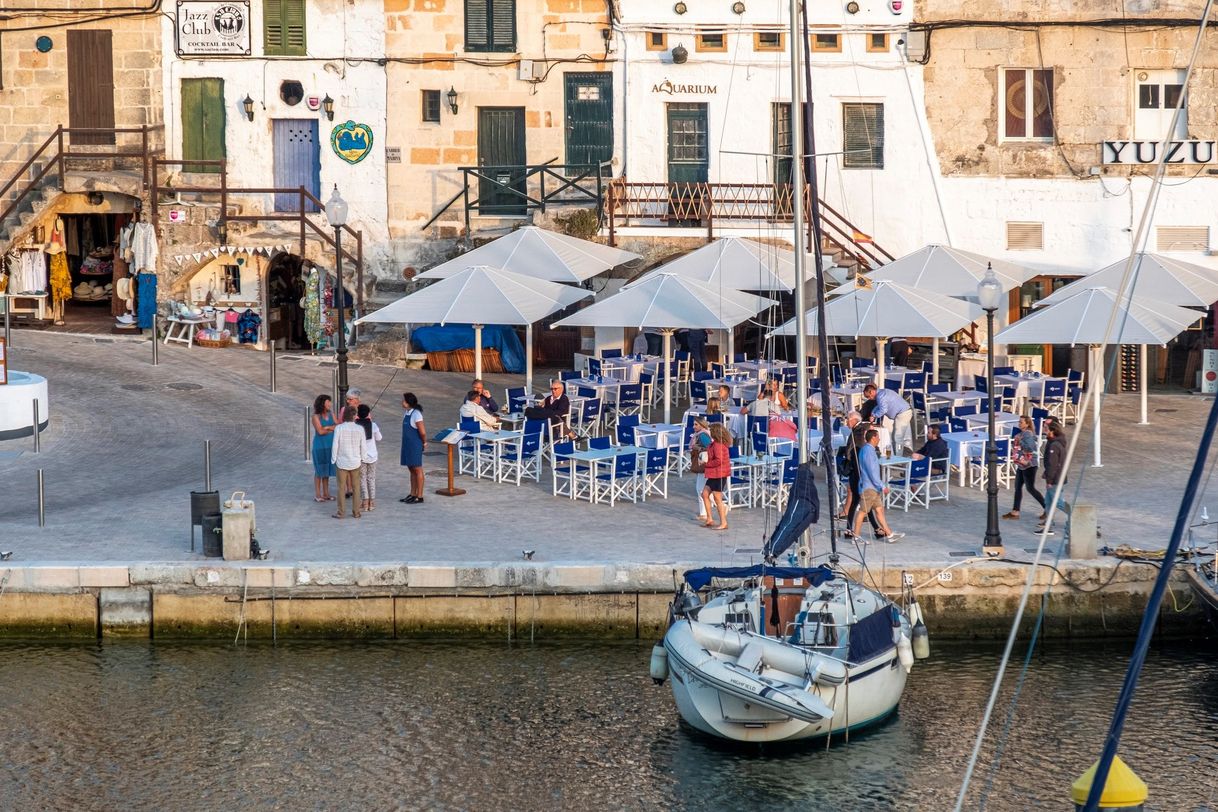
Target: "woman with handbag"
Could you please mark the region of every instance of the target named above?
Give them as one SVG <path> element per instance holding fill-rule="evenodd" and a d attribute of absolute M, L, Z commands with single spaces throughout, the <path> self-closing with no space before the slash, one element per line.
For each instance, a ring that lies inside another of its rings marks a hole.
<path fill-rule="evenodd" d="M 1043 496 L 1036 488 L 1035 483 L 1038 466 L 1037 461 L 1037 439 L 1033 429 L 1034 424 L 1028 416 L 1021 416 L 1019 420 L 1019 433 L 1012 440 L 1012 457 L 1015 467 L 1014 501 L 1012 510 L 1001 517 L 1010 521 L 1019 519 L 1023 492 L 1024 488 L 1040 505 L 1043 511 L 1045 504 Z"/>
<path fill-rule="evenodd" d="M 696 475 L 695 482 L 696 486 L 695 493 L 698 503 L 699 512 L 697 519 L 704 524 L 707 520 L 702 494 L 706 481 L 704 470 L 707 459 L 707 452 L 712 442 L 709 428 L 709 424 L 705 418 L 698 416 L 694 418 L 694 430 L 690 440 L 690 471 Z"/>

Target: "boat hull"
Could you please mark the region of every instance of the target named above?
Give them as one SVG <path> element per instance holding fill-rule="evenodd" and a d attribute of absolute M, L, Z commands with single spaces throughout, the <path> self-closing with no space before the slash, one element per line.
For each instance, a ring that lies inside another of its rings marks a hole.
<path fill-rule="evenodd" d="M 672 627 L 665 639 L 673 694 L 680 715 L 691 726 L 710 735 L 741 742 L 772 742 L 811 739 L 837 734 L 881 721 L 897 708 L 906 683 L 907 673 L 900 663 L 895 645 L 861 663 L 848 666 L 846 681 L 840 685 L 813 684 L 805 689 L 793 675 L 770 672 L 769 676 L 780 686 L 777 693 L 787 695 L 775 697 L 772 691 L 768 697 L 750 695 L 756 687 L 738 679 L 726 684 L 718 668 L 689 653 L 688 641 L 682 639 L 679 622 Z M 830 713 L 817 718 L 807 707 L 827 707 Z M 798 703 L 799 693 L 810 695 L 810 699 Z"/>
<path fill-rule="evenodd" d="M 1218 631 L 1218 591 L 1213 582 L 1196 569 L 1190 567 L 1185 570 L 1190 586 L 1204 610 L 1208 620 L 1213 627 Z"/>

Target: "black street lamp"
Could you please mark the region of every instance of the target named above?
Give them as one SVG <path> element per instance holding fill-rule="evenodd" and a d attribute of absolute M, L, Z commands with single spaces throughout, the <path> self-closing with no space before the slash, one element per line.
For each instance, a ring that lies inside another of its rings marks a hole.
<path fill-rule="evenodd" d="M 999 529 L 997 470 L 996 423 L 994 409 L 994 315 L 1001 303 L 1003 289 L 988 263 L 985 276 L 978 285 L 978 296 L 981 307 L 985 310 L 987 318 L 987 391 L 988 437 L 985 450 L 985 457 L 987 469 L 987 520 L 983 551 L 986 556 L 997 557 L 1005 554 Z"/>
<path fill-rule="evenodd" d="M 338 375 L 339 401 L 335 408 L 342 408 L 349 388 L 347 362 L 348 350 L 346 340 L 345 317 L 345 297 L 343 287 L 341 233 L 346 223 L 348 212 L 348 205 L 340 195 L 335 184 L 331 197 L 325 205 L 325 213 L 328 221 L 335 233 L 336 269 L 336 285 L 334 303 L 338 315 L 337 319 L 338 341 L 336 352 Z"/>

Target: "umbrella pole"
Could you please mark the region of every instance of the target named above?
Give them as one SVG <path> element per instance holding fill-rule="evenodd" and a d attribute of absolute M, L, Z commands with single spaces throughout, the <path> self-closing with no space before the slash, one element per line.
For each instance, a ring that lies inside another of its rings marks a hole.
<path fill-rule="evenodd" d="M 1093 384 L 1096 388 L 1092 396 L 1094 430 L 1094 460 L 1093 467 L 1102 467 L 1101 452 L 1100 401 L 1104 389 L 1103 346 L 1096 346 L 1092 348 L 1093 354 L 1093 373 L 1092 378 Z"/>
<path fill-rule="evenodd" d="M 481 380 L 482 374 L 482 324 L 474 324 L 475 340 L 475 364 L 474 369 L 475 373 L 474 377 Z"/>
<path fill-rule="evenodd" d="M 664 391 L 664 419 L 666 424 L 671 423 L 671 343 L 673 332 L 670 328 L 662 331 L 663 337 Z"/>
<path fill-rule="evenodd" d="M 531 396 L 532 392 L 533 364 L 533 325 L 530 323 L 526 325 L 526 368 L 525 372 L 526 378 L 526 394 Z"/>
<path fill-rule="evenodd" d="M 1139 349 L 1140 408 L 1141 418 L 1139 425 L 1149 425 L 1148 416 L 1148 383 L 1147 370 L 1148 354 L 1147 345 L 1143 344 Z"/>
<path fill-rule="evenodd" d="M 729 365 L 733 363 L 734 359 L 734 329 L 729 327 L 726 331 L 726 341 L 727 353 L 723 361 L 725 365 Z"/>
<path fill-rule="evenodd" d="M 939 384 L 939 343 L 940 339 L 937 337 L 933 337 L 932 344 L 932 383 Z"/>
<path fill-rule="evenodd" d="M 883 389 L 885 386 L 885 350 L 886 338 L 876 338 L 876 368 L 875 383 L 878 389 Z"/>

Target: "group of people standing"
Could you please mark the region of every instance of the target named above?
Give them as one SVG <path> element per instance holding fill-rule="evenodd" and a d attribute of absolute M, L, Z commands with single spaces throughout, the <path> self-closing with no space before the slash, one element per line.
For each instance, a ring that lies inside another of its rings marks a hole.
<path fill-rule="evenodd" d="M 320 395 L 315 398 L 311 420 L 314 432 L 311 450 L 314 468 L 315 502 L 338 502 L 332 518 L 341 519 L 347 515 L 347 500 L 351 500 L 351 516 L 359 519 L 364 512 L 376 510 L 378 443 L 383 437 L 379 426 L 372 418 L 372 407 L 360 402 L 361 391 L 353 388 L 347 391 L 343 408 L 336 413 L 329 395 Z M 400 462 L 410 470 L 411 492 L 398 501 L 409 504 L 423 503 L 424 473 L 422 467 L 422 457 L 426 442 L 422 408 L 416 396 L 408 392 L 403 394 L 402 403 L 404 411 Z M 331 495 L 330 480 L 336 478 L 336 494 Z M 355 500 L 357 490 L 360 498 Z"/>

